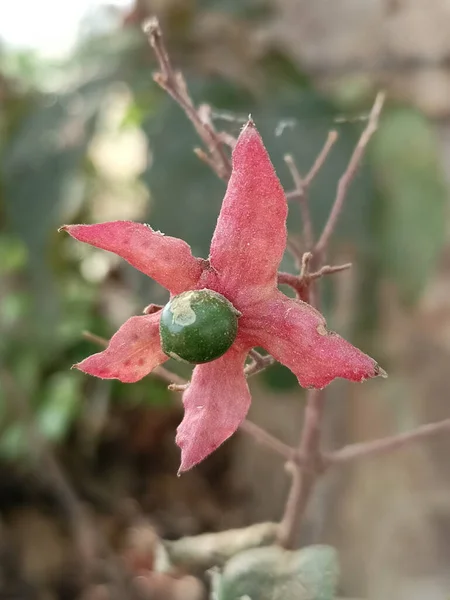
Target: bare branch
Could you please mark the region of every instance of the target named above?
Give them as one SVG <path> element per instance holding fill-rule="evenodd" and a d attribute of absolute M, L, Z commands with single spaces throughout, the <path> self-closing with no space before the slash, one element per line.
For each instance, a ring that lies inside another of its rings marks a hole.
<path fill-rule="evenodd" d="M 313 229 L 307 194 L 307 189 L 294 161 L 292 155 L 288 154 L 284 156 L 285 162 L 291 174 L 295 187 L 294 190 L 286 195 L 287 199 L 297 197 L 299 202 L 303 228 L 303 243 L 308 250 L 313 247 L 314 239 Z"/>
<path fill-rule="evenodd" d="M 310 280 L 316 279 L 320 278 L 325 275 L 335 274 L 351 268 L 353 263 L 344 263 L 346 264 L 333 266 L 327 265 L 320 268 L 317 272 L 311 273 L 308 276 Z"/>
<path fill-rule="evenodd" d="M 295 547 L 296 538 L 299 525 L 304 515 L 309 499 L 317 478 L 324 468 L 320 447 L 321 428 L 325 403 L 325 397 L 322 390 L 308 390 L 304 419 L 298 450 L 298 455 L 302 457 L 301 461 L 291 467 L 292 477 L 292 483 L 279 529 L 278 542 L 284 547 L 289 549 Z"/>
<path fill-rule="evenodd" d="M 286 194 L 287 199 L 299 198 L 303 227 L 303 234 L 305 246 L 308 250 L 312 249 L 314 241 L 314 236 L 308 200 L 308 189 L 322 167 L 331 149 L 338 137 L 337 131 L 330 131 L 323 147 L 306 176 L 302 178 L 291 154 L 285 155 L 284 159 L 290 171 L 294 184 L 294 190 Z"/>
<path fill-rule="evenodd" d="M 244 370 L 246 377 L 248 378 L 261 372 L 274 363 L 275 361 L 273 357 L 269 355 L 263 356 L 253 349 L 249 353 L 253 360 L 253 362 L 246 366 Z"/>
<path fill-rule="evenodd" d="M 224 142 L 220 134 L 216 132 L 212 123 L 209 118 L 205 117 L 205 109 L 204 105 L 197 109 L 190 96 L 183 75 L 179 72 L 174 70 L 165 46 L 158 19 L 154 17 L 144 23 L 143 30 L 146 35 L 151 46 L 154 51 L 160 67 L 161 72 L 154 75 L 154 80 L 178 103 L 194 126 L 199 136 L 204 143 L 210 154 L 210 160 L 206 161 L 221 179 L 228 181 L 231 171 L 231 163 L 224 146 Z"/>
<path fill-rule="evenodd" d="M 348 263 L 334 266 L 326 265 L 322 267 L 317 271 L 312 273 L 308 273 L 308 264 L 312 253 L 305 253 L 301 272 L 305 274 L 295 275 L 284 272 L 278 272 L 277 283 L 287 285 L 296 291 L 299 298 L 306 302 L 310 301 L 310 292 L 311 282 L 321 278 L 325 275 L 335 274 L 351 268 L 352 264 Z"/>
<path fill-rule="evenodd" d="M 294 459 L 294 449 L 291 447 L 285 444 L 252 422 L 247 420 L 246 420 L 240 425 L 240 429 L 249 434 L 255 439 L 255 441 L 271 449 L 276 453 L 285 458 L 286 460 L 291 461 Z"/>
<path fill-rule="evenodd" d="M 303 254 L 300 243 L 296 240 L 295 240 L 288 236 L 287 241 L 287 249 L 291 254 L 294 258 L 296 267 L 300 269 Z"/>
<path fill-rule="evenodd" d="M 303 186 L 307 188 L 309 187 L 321 169 L 327 158 L 329 153 L 334 145 L 338 138 L 338 133 L 334 129 L 328 133 L 328 135 L 324 145 L 322 149 L 315 160 L 310 170 L 307 174 L 303 179 Z"/>
<path fill-rule="evenodd" d="M 327 222 L 320 237 L 315 246 L 314 251 L 315 255 L 322 256 L 324 253 L 336 226 L 339 217 L 343 207 L 347 192 L 359 166 L 367 145 L 378 126 L 379 118 L 384 104 L 385 96 L 385 92 L 379 92 L 376 97 L 374 104 L 370 113 L 368 123 L 359 140 L 350 159 L 349 163 L 346 170 L 339 180 L 337 188 L 336 197 Z"/>
<path fill-rule="evenodd" d="M 378 455 L 401 449 L 405 446 L 416 442 L 442 432 L 450 432 L 450 418 L 439 422 L 422 425 L 411 431 L 367 442 L 347 445 L 339 450 L 326 454 L 324 458 L 327 467 L 336 465 L 345 464 L 359 459 Z"/>

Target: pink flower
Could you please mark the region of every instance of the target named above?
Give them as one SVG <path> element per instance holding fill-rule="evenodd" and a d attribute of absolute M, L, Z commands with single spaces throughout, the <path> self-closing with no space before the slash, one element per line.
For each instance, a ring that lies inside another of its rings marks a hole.
<path fill-rule="evenodd" d="M 360 382 L 381 373 L 375 361 L 333 332 L 327 330 L 323 316 L 308 304 L 287 297 L 277 289 L 277 271 L 286 246 L 287 203 L 284 193 L 259 134 L 251 120 L 241 133 L 233 152 L 233 169 L 212 241 L 208 261 L 194 258 L 188 245 L 182 240 L 165 236 L 145 225 L 123 221 L 86 225 L 69 225 L 62 228 L 76 239 L 115 253 L 169 290 L 171 296 L 190 290 L 209 289 L 219 293 L 229 300 L 240 313 L 237 337 L 229 350 L 217 360 L 195 366 L 190 384 L 183 397 L 185 411 L 184 418 L 178 429 L 176 440 L 182 451 L 180 471 L 188 470 L 211 453 L 234 433 L 247 414 L 251 398 L 244 372 L 244 365 L 249 349 L 261 346 L 296 375 L 301 386 L 322 388 L 338 377 Z M 149 315 L 131 317 L 113 336 L 107 349 L 87 358 L 75 366 L 86 373 L 103 378 L 131 382 L 139 380 L 168 359 L 161 347 L 159 328 L 160 311 Z"/>

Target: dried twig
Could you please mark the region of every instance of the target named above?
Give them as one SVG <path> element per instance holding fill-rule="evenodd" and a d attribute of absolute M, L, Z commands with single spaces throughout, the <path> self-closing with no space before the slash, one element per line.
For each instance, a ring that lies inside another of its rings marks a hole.
<path fill-rule="evenodd" d="M 299 172 L 293 158 L 290 154 L 285 155 L 284 159 L 290 171 L 294 184 L 294 190 L 287 192 L 286 196 L 288 199 L 295 198 L 299 200 L 302 219 L 304 244 L 308 250 L 312 250 L 314 236 L 308 200 L 308 189 L 316 176 L 322 167 L 331 149 L 338 137 L 337 131 L 330 131 L 325 143 L 307 175 L 303 179 Z"/>
<path fill-rule="evenodd" d="M 225 144 L 221 135 L 216 132 L 210 119 L 205 118 L 205 109 L 204 105 L 197 110 L 188 92 L 185 80 L 181 72 L 174 70 L 164 43 L 161 29 L 157 18 L 153 17 L 144 23 L 143 29 L 159 63 L 160 73 L 154 74 L 154 80 L 178 103 L 194 126 L 209 152 L 209 156 L 201 150 L 196 152 L 202 159 L 206 161 L 221 179 L 228 181 L 231 173 L 231 163 L 225 148 Z"/>
<path fill-rule="evenodd" d="M 293 448 L 282 442 L 252 422 L 247 420 L 246 420 L 241 424 L 240 429 L 252 436 L 257 442 L 268 447 L 287 460 L 291 461 L 295 459 L 295 453 Z"/>
<path fill-rule="evenodd" d="M 321 267 L 318 271 L 311 273 L 306 272 L 306 273 L 298 275 L 294 275 L 290 273 L 282 272 L 278 272 L 278 284 L 285 284 L 295 290 L 299 298 L 306 302 L 310 302 L 311 282 L 312 282 L 326 275 L 338 273 L 351 268 L 352 264 L 347 262 L 346 264 L 333 266 L 327 265 Z"/>
<path fill-rule="evenodd" d="M 379 92 L 376 97 L 374 104 L 370 113 L 367 125 L 360 138 L 351 157 L 346 170 L 339 180 L 335 200 L 327 222 L 314 248 L 314 253 L 316 257 L 322 257 L 335 228 L 344 204 L 349 187 L 354 177 L 359 166 L 367 145 L 378 126 L 379 117 L 383 107 L 385 96 L 385 92 Z"/>
<path fill-rule="evenodd" d="M 345 446 L 337 451 L 326 454 L 324 458 L 327 467 L 330 466 L 345 464 L 359 459 L 386 453 L 403 448 L 405 446 L 442 432 L 450 432 L 450 418 L 442 421 L 423 425 L 411 431 L 367 442 L 352 444 Z"/>

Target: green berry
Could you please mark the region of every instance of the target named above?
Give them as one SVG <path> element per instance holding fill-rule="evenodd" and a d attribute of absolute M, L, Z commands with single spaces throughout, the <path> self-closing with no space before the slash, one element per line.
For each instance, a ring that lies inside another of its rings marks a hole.
<path fill-rule="evenodd" d="M 224 354 L 232 345 L 236 337 L 238 326 L 238 318 L 240 314 L 226 298 L 218 293 L 207 289 L 185 292 L 172 298 L 162 311 L 160 321 L 160 336 L 163 351 L 170 357 L 186 362 L 196 364 L 205 363 L 216 359 Z"/>

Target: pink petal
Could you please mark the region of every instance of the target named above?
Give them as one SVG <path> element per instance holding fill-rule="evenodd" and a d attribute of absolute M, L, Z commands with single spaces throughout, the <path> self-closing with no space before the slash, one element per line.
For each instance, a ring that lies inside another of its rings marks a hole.
<path fill-rule="evenodd" d="M 258 312 L 250 316 L 241 325 L 242 333 L 252 334 L 253 343 L 266 349 L 275 359 L 289 368 L 297 376 L 300 386 L 322 388 L 338 377 L 359 382 L 378 375 L 385 375 L 384 371 L 380 369 L 375 361 L 335 333 L 327 330 L 325 320 L 322 315 L 308 304 L 301 301 L 288 298 L 278 291 L 271 299 L 258 307 Z"/>
<path fill-rule="evenodd" d="M 201 461 L 216 449 L 234 433 L 247 414 L 250 405 L 251 399 L 243 369 L 248 349 L 241 348 L 235 343 L 229 351 L 222 357 L 212 362 L 196 366 L 194 370 L 192 380 L 189 387 L 183 396 L 183 402 L 185 409 L 184 419 L 178 427 L 176 441 L 182 451 L 180 472 L 188 470 Z"/>
<path fill-rule="evenodd" d="M 159 365 L 169 359 L 161 349 L 159 333 L 159 326 L 160 312 L 149 315 L 132 317 L 126 321 L 111 339 L 106 350 L 90 356 L 73 367 L 91 375 L 105 379 L 118 379 L 125 383 L 132 383 L 141 379 Z"/>
<path fill-rule="evenodd" d="M 258 132 L 253 122 L 249 121 L 240 135 L 233 152 L 233 169 L 221 210 L 211 245 L 210 258 L 211 265 L 218 271 L 221 283 L 221 291 L 233 301 L 240 299 L 248 302 L 268 294 L 268 288 L 276 285 L 277 270 L 286 246 L 286 229 L 287 203 L 282 187 Z"/>
<path fill-rule="evenodd" d="M 75 239 L 114 253 L 125 259 L 134 267 L 155 280 L 175 295 L 193 288 L 196 284 L 203 270 L 202 261 L 193 257 L 189 245 L 180 239 L 167 236 L 153 230 L 147 225 L 126 221 L 116 221 L 90 225 L 65 225 L 60 229 L 68 232 Z"/>

